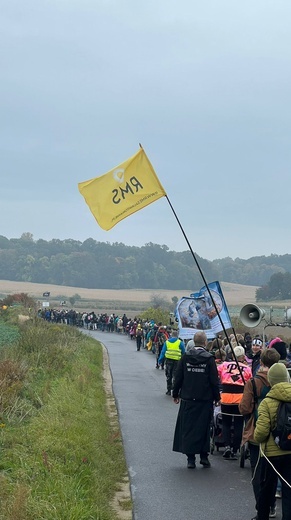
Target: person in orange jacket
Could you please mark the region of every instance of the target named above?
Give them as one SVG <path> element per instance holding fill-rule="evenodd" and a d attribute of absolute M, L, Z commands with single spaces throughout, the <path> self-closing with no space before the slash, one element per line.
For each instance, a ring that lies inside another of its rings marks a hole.
<path fill-rule="evenodd" d="M 236 358 L 231 361 L 226 361 L 217 366 L 221 387 L 221 402 L 222 424 L 222 429 L 225 447 L 223 455 L 225 459 L 237 460 L 236 454 L 240 447 L 243 429 L 243 417 L 239 411 L 239 404 L 242 398 L 244 389 L 244 385 L 252 376 L 252 372 L 250 367 L 244 363 L 245 357 L 245 351 L 243 347 L 238 345 L 233 350 Z M 233 433 L 232 431 L 233 424 Z"/>

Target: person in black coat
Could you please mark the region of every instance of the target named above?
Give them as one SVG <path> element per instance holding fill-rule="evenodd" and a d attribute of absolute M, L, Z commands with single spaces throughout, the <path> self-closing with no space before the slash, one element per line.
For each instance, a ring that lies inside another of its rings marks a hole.
<path fill-rule="evenodd" d="M 173 391 L 173 399 L 176 404 L 180 403 L 174 436 L 173 451 L 179 452 L 187 455 L 188 462 L 186 466 L 190 469 L 196 468 L 196 454 L 200 454 L 200 464 L 204 467 L 209 468 L 210 464 L 208 457 L 210 449 L 210 429 L 213 412 L 213 403 L 218 404 L 220 400 L 219 381 L 216 364 L 213 355 L 206 351 L 207 337 L 204 332 L 198 332 L 193 336 L 194 346 L 188 348 L 180 360 L 176 371 L 175 380 Z"/>
<path fill-rule="evenodd" d="M 253 339 L 252 344 L 252 350 L 253 354 L 252 363 L 252 373 L 253 377 L 255 376 L 260 367 L 260 359 L 263 348 L 263 342 L 261 338 L 262 337 L 257 336 Z"/>

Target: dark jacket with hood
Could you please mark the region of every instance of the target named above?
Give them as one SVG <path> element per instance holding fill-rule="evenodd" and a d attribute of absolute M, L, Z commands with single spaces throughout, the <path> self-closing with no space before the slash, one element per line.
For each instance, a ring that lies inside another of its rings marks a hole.
<path fill-rule="evenodd" d="M 173 398 L 179 397 L 183 400 L 212 401 L 219 401 L 220 399 L 218 373 L 214 357 L 202 347 L 193 347 L 183 355 L 177 366 L 173 391 Z"/>
<path fill-rule="evenodd" d="M 210 449 L 210 426 L 213 415 L 213 401 L 220 401 L 218 373 L 214 357 L 202 347 L 191 347 L 182 357 L 178 364 L 175 379 L 173 393 L 174 398 L 180 397 L 181 401 L 176 423 L 173 446 L 174 451 L 192 455 L 198 453 L 202 454 L 209 453 Z"/>

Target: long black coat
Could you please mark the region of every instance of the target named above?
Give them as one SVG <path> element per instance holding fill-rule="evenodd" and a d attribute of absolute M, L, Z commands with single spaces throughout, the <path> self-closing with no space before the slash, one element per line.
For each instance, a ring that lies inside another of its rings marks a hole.
<path fill-rule="evenodd" d="M 219 383 L 217 369 L 214 357 L 202 348 L 198 347 L 183 355 L 178 365 L 175 377 L 173 393 L 173 397 L 180 397 L 181 401 L 176 424 L 173 447 L 173 450 L 179 452 L 186 454 L 193 454 L 205 452 L 209 452 L 210 448 L 210 426 L 213 413 L 213 401 L 219 401 L 220 397 L 219 388 Z"/>

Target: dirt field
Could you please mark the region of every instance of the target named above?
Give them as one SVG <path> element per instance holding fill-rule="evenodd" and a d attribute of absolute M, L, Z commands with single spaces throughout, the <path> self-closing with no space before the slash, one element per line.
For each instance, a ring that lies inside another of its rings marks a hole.
<path fill-rule="evenodd" d="M 124 312 L 124 302 L 130 302 L 127 311 L 127 315 L 137 315 L 138 311 L 134 304 L 149 304 L 153 294 L 157 294 L 163 297 L 171 304 L 171 298 L 175 296 L 179 298 L 188 295 L 196 289 L 190 288 L 183 290 L 130 290 L 92 289 L 43 284 L 10 281 L 0 280 L 0 298 L 8 294 L 21 293 L 25 293 L 43 302 L 43 293 L 47 291 L 51 293 L 49 300 L 59 301 L 61 299 L 67 299 L 76 294 L 88 302 L 98 301 L 98 306 L 93 308 L 102 308 L 102 311 L 113 312 L 120 314 Z M 241 308 L 248 303 L 255 303 L 255 294 L 257 287 L 222 282 L 221 286 L 227 306 L 238 316 Z M 273 326 L 265 328 L 265 333 L 270 337 L 280 336 L 291 341 L 291 328 L 287 327 L 274 327 Z M 281 316 L 272 321 L 283 321 L 283 310 L 285 306 L 291 307 L 291 302 L 275 302 L 268 302 L 266 306 L 262 301 L 258 306 L 266 309 L 266 317 L 268 322 L 269 312 L 267 309 L 272 305 L 278 309 L 278 316 Z M 256 328 L 251 330 L 252 335 L 263 333 L 263 329 L 264 323 L 263 322 Z M 75 309 L 79 311 L 78 306 L 76 301 Z"/>
<path fill-rule="evenodd" d="M 154 289 L 144 290 L 128 290 L 92 289 L 43 284 L 0 280 L 0 294 L 5 295 L 17 293 L 26 293 L 31 297 L 43 299 L 43 293 L 49 291 L 51 298 L 56 299 L 60 296 L 68 298 L 78 293 L 83 298 L 90 300 L 143 302 L 150 302 L 152 295 L 157 294 L 162 296 L 171 303 L 172 297 L 190 296 L 189 294 L 198 289 L 190 288 L 183 290 L 158 290 Z M 222 289 L 227 305 L 231 306 L 236 305 L 243 305 L 250 302 L 255 302 L 255 292 L 257 287 L 226 283 L 221 283 Z"/>

